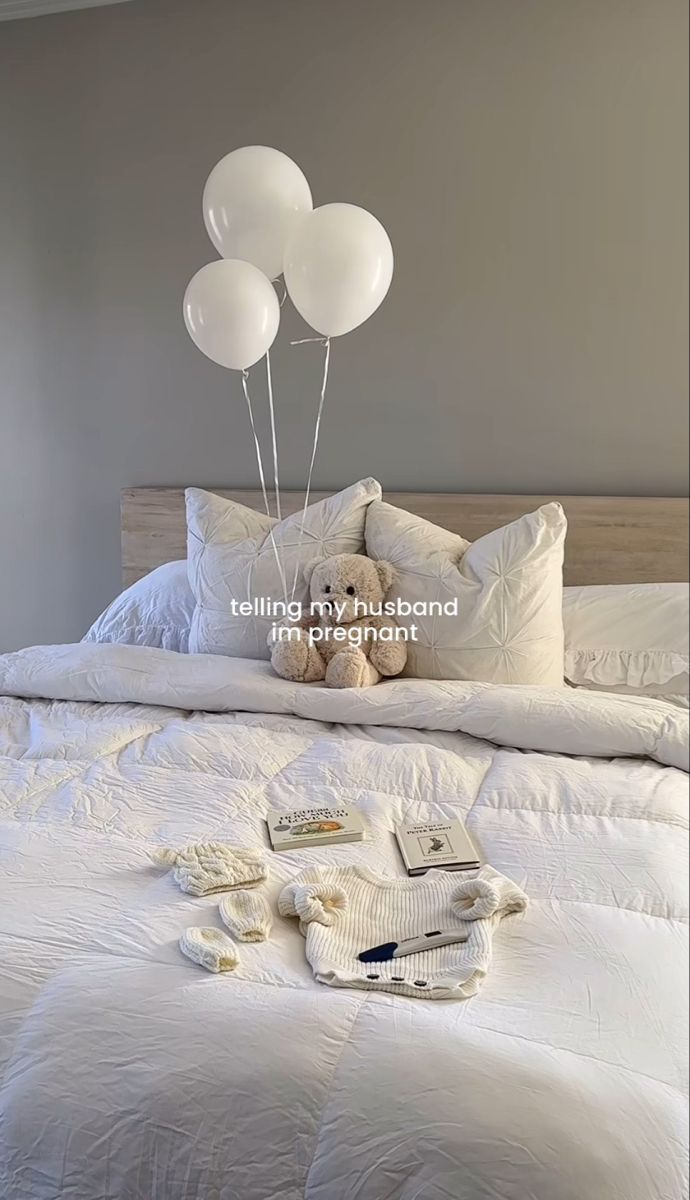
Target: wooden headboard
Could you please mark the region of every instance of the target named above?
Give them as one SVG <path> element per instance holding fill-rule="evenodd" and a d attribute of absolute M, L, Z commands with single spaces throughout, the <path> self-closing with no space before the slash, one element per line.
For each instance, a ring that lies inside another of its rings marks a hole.
<path fill-rule="evenodd" d="M 472 540 L 554 499 L 561 500 L 569 521 L 565 561 L 565 581 L 567 585 L 688 581 L 689 500 L 682 498 L 580 497 L 402 492 L 384 494 L 384 500 Z M 121 498 L 121 532 L 123 583 L 126 587 L 163 562 L 186 558 L 186 538 L 184 488 L 170 487 L 125 488 Z M 212 488 L 208 489 L 250 507 L 264 509 L 260 491 Z M 298 511 L 303 503 L 303 492 L 281 492 L 283 515 Z M 314 492 L 311 500 L 317 501 L 330 493 Z"/>

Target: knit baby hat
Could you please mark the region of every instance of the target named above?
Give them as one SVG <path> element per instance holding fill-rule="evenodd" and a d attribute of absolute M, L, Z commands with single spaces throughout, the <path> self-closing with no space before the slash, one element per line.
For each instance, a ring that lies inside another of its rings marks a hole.
<path fill-rule="evenodd" d="M 267 870 L 261 849 L 232 847 L 218 842 L 195 843 L 177 851 L 164 848 L 153 853 L 153 861 L 159 865 L 173 868 L 173 877 L 183 891 L 194 896 L 201 896 L 237 888 L 255 887 L 267 878 Z"/>
<path fill-rule="evenodd" d="M 246 890 L 236 890 L 221 899 L 219 909 L 222 921 L 238 940 L 246 942 L 259 942 L 267 940 L 270 933 L 272 923 L 271 910 L 265 898 L 259 892 Z"/>

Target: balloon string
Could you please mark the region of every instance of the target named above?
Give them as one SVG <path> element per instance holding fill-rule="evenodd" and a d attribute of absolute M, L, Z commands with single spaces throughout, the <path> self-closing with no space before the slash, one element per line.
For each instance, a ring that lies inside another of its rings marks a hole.
<path fill-rule="evenodd" d="M 270 352 L 266 350 L 266 371 L 272 445 L 274 487 L 276 506 L 276 513 L 278 521 L 282 520 L 278 466 L 278 456 L 272 381 L 270 358 Z"/>
<path fill-rule="evenodd" d="M 283 589 L 284 600 L 287 604 L 287 583 L 275 540 L 273 529 L 273 519 L 271 515 L 265 480 L 261 450 L 254 419 L 253 410 L 248 388 L 248 370 L 244 369 L 242 373 L 242 385 L 248 411 L 255 447 L 260 484 L 267 516 L 271 522 L 269 529 L 269 534 L 275 557 L 279 575 Z"/>
<path fill-rule="evenodd" d="M 307 479 L 295 568 L 290 599 L 294 599 L 297 583 L 301 550 L 304 534 L 304 527 L 311 489 L 312 478 L 318 443 L 321 419 L 324 405 L 328 376 L 330 355 L 330 337 L 324 338 L 310 338 L 290 343 L 294 345 L 309 342 L 321 342 L 325 349 L 323 372 L 319 403 L 316 417 L 311 455 Z"/>

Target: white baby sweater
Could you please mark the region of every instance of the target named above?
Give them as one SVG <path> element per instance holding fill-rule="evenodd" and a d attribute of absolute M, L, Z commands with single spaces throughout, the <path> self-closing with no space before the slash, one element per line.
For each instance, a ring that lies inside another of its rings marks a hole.
<path fill-rule="evenodd" d="M 436 869 L 417 879 L 380 878 L 363 866 L 344 867 L 316 867 L 303 872 L 284 888 L 279 898 L 280 914 L 300 917 L 300 930 L 306 939 L 306 954 L 317 980 L 331 986 L 365 988 L 436 999 L 465 998 L 476 993 L 491 963 L 493 929 L 504 915 L 526 909 L 527 897 L 518 886 L 489 866 L 484 866 L 470 878 Z M 380 963 L 361 963 L 358 954 L 381 944 L 422 935 L 433 930 L 451 931 L 460 927 L 469 934 L 468 941 L 425 951 Z"/>

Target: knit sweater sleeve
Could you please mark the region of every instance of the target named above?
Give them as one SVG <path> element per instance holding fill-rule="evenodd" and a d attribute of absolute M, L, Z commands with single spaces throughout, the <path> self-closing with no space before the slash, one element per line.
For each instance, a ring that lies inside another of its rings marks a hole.
<path fill-rule="evenodd" d="M 297 898 L 304 887 L 318 886 L 321 881 L 321 870 L 317 867 L 312 867 L 301 872 L 282 889 L 278 899 L 278 908 L 280 915 L 291 917 L 301 916 L 297 905 Z"/>
<path fill-rule="evenodd" d="M 297 916 L 300 920 L 300 929 L 304 934 L 306 925 L 315 922 L 324 925 L 332 924 L 336 913 L 347 906 L 347 897 L 342 888 L 316 867 L 300 874 L 283 889 L 278 900 L 279 913 L 284 916 Z"/>
<path fill-rule="evenodd" d="M 294 917 L 298 915 L 295 906 L 295 897 L 301 876 L 298 876 L 283 888 L 278 899 L 278 910 L 281 916 L 288 917 Z"/>
<path fill-rule="evenodd" d="M 528 903 L 528 898 L 520 887 L 487 864 L 481 870 L 477 876 L 463 881 L 455 888 L 451 899 L 456 916 L 466 921 L 475 921 L 494 917 L 497 919 L 509 913 L 524 911 Z"/>

